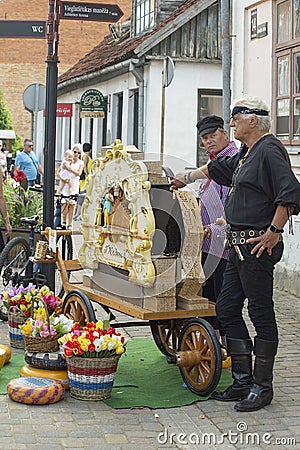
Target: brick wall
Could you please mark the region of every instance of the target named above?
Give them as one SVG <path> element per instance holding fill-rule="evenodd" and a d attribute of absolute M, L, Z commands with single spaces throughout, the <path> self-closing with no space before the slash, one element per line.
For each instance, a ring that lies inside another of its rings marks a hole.
<path fill-rule="evenodd" d="M 22 138 L 31 137 L 31 113 L 24 109 L 23 100 L 23 93 L 26 87 L 33 83 L 45 84 L 46 76 L 46 69 L 47 43 L 46 39 L 0 38 L 0 88 L 3 94 L 6 104 L 12 115 L 14 129 Z M 60 27 L 59 60 L 58 69 L 60 75 L 70 67 L 100 42 L 105 35 L 109 33 L 108 23 L 74 20 L 61 20 Z M 0 0 L 0 20 L 47 20 L 49 5 L 48 0 L 28 0 L 24 2 L 20 0 Z M 117 4 L 124 13 L 120 21 L 126 20 L 131 14 L 131 0 L 104 0 L 75 0 L 79 3 L 94 3 Z"/>

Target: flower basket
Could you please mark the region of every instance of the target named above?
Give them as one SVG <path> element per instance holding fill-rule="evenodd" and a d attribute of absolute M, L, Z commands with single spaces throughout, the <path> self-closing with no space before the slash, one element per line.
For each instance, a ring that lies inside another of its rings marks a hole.
<path fill-rule="evenodd" d="M 106 358 L 97 358 L 75 357 L 67 358 L 67 365 L 70 393 L 73 398 L 81 400 L 103 400 L 110 397 L 116 373 L 118 362 L 121 355 L 117 355 Z"/>
<path fill-rule="evenodd" d="M 11 347 L 15 348 L 24 349 L 24 339 L 20 329 L 19 330 L 19 325 L 23 325 L 26 322 L 27 318 L 20 311 L 13 307 L 11 307 L 8 311 L 8 326 L 10 343 Z"/>
<path fill-rule="evenodd" d="M 46 337 L 42 336 L 35 336 L 27 334 L 23 334 L 24 339 L 25 349 L 28 352 L 36 353 L 41 352 L 46 353 L 55 352 L 59 351 L 59 347 L 58 340 L 62 335 L 60 334 L 50 335 Z M 42 298 L 38 297 L 33 300 L 31 310 L 31 319 L 34 315 L 34 306 L 37 302 L 42 303 L 44 308 L 45 312 L 46 321 L 48 325 L 48 329 L 50 329 L 50 321 L 48 309 L 46 304 Z"/>

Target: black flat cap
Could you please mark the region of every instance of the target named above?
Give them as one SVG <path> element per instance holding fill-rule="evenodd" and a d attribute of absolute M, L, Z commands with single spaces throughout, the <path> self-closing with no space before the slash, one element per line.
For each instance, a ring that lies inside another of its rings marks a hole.
<path fill-rule="evenodd" d="M 210 115 L 204 117 L 199 120 L 196 126 L 198 130 L 198 132 L 201 137 L 206 134 L 216 131 L 218 129 L 224 129 L 224 122 L 222 118 L 218 116 L 214 115 Z"/>

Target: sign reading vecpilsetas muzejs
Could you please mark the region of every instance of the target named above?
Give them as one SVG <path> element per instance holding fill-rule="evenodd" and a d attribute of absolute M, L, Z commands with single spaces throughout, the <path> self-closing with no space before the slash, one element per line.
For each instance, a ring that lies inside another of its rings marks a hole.
<path fill-rule="evenodd" d="M 80 117 L 83 118 L 89 117 L 92 118 L 105 118 L 105 99 L 103 95 L 99 90 L 93 89 L 89 89 L 82 94 L 80 101 Z"/>
<path fill-rule="evenodd" d="M 116 22 L 123 16 L 123 12 L 121 10 L 118 5 L 105 4 L 93 3 L 87 3 L 69 2 L 61 1 L 61 19 L 72 19 L 96 21 L 107 22 Z"/>
<path fill-rule="evenodd" d="M 0 23 L 0 37 L 15 38 L 46 38 L 46 21 L 20 21 L 2 20 Z"/>

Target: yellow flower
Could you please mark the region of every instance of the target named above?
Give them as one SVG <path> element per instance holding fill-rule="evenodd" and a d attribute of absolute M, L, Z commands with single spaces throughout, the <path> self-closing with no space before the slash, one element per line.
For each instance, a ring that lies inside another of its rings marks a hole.
<path fill-rule="evenodd" d="M 78 341 L 82 350 L 85 352 L 88 351 L 88 348 L 91 343 L 91 341 L 83 336 L 79 336 L 78 339 Z"/>
<path fill-rule="evenodd" d="M 26 293 L 24 296 L 24 298 L 28 304 L 30 301 L 31 303 L 32 297 L 30 293 Z"/>
<path fill-rule="evenodd" d="M 119 355 L 123 353 L 124 353 L 124 348 L 122 344 L 121 345 L 117 345 L 115 351 L 117 355 Z"/>
<path fill-rule="evenodd" d="M 40 291 L 41 295 L 45 296 L 49 294 L 50 294 L 50 288 L 47 286 L 45 285 L 41 287 Z"/>
<path fill-rule="evenodd" d="M 108 346 L 107 342 L 103 342 L 101 348 L 103 350 L 107 350 Z"/>
<path fill-rule="evenodd" d="M 102 330 L 103 328 L 103 322 L 102 321 L 98 321 L 96 324 L 96 330 L 99 329 L 97 330 Z"/>
<path fill-rule="evenodd" d="M 27 321 L 22 327 L 22 334 L 30 335 L 32 333 L 32 329 L 30 321 Z"/>
<path fill-rule="evenodd" d="M 21 304 L 20 306 L 20 310 L 24 312 L 25 310 L 26 312 L 26 308 L 27 309 L 25 305 Z"/>

